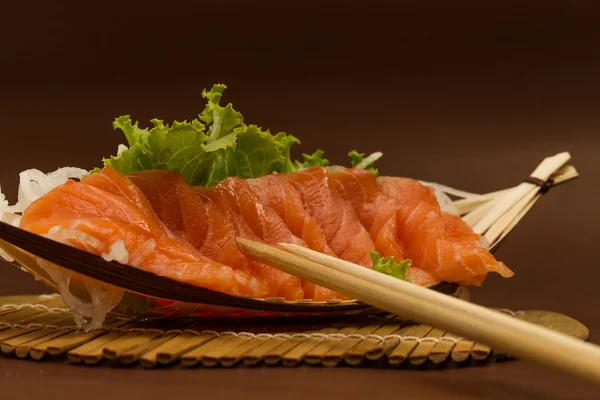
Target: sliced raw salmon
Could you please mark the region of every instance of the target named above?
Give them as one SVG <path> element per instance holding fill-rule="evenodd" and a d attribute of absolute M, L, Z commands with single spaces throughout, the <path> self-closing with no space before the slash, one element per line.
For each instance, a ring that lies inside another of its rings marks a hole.
<path fill-rule="evenodd" d="M 198 187 L 194 188 L 198 195 L 210 202 L 223 213 L 233 226 L 237 237 L 273 244 L 283 242 L 303 244 L 300 240 L 291 233 L 276 212 L 255 197 L 246 182 L 238 178 L 228 178 L 213 188 L 204 188 Z M 270 289 L 268 297 L 280 297 L 290 300 L 301 300 L 305 296 L 300 279 L 270 266 L 255 261 L 251 261 L 252 266 Z M 236 195 L 238 190 L 241 195 Z"/>
<path fill-rule="evenodd" d="M 339 258 L 367 267 L 372 267 L 372 262 L 369 252 L 375 250 L 375 245 L 365 227 L 361 224 L 351 203 L 343 199 L 334 188 L 330 185 L 326 170 L 320 167 L 315 167 L 292 174 L 284 175 L 300 194 L 305 210 L 314 217 L 323 231 L 327 243 Z"/>
<path fill-rule="evenodd" d="M 138 172 L 128 175 L 129 179 L 140 188 L 151 204 L 153 209 L 168 228 L 180 234 L 196 249 L 203 255 L 236 269 L 250 269 L 248 262 L 238 249 L 235 240 L 235 233 L 231 224 L 211 202 L 203 201 L 194 190 L 185 183 L 178 172 L 150 170 Z"/>
<path fill-rule="evenodd" d="M 90 185 L 69 181 L 36 201 L 25 211 L 20 226 L 24 229 L 40 234 L 50 234 L 63 241 L 99 255 L 108 254 L 113 246 L 120 240 L 128 254 L 127 262 L 135 266 L 166 277 L 229 294 L 251 296 L 261 296 L 265 289 L 260 281 L 246 271 L 236 270 L 201 255 L 175 239 L 169 237 L 158 227 L 153 226 L 151 219 L 143 215 L 135 205 L 124 199 Z"/>
<path fill-rule="evenodd" d="M 160 170 L 146 170 L 130 174 L 126 177 L 141 190 L 151 205 L 154 211 L 167 228 L 176 233 L 182 234 L 184 230 L 182 214 L 176 189 L 176 184 L 183 181 L 179 172 L 175 172 Z"/>
<path fill-rule="evenodd" d="M 360 169 L 340 169 L 328 171 L 324 168 L 314 167 L 292 174 L 275 174 L 255 179 L 228 178 L 212 188 L 189 187 L 177 172 L 159 171 L 140 171 L 125 177 L 110 167 L 79 182 L 69 181 L 54 189 L 30 205 L 21 219 L 21 227 L 40 234 L 45 234 L 92 252 L 109 256 L 121 246 L 126 250 L 127 262 L 148 271 L 221 292 L 254 297 L 280 297 L 290 300 L 310 299 L 325 300 L 345 297 L 330 290 L 299 279 L 270 266 L 245 257 L 237 246 L 236 238 L 240 237 L 273 245 L 281 242 L 298 244 L 369 268 L 373 266 L 369 252 L 376 250 L 382 257 L 392 256 L 399 262 L 408 258 L 414 262 L 407 274 L 415 284 L 428 285 L 442 280 L 464 284 L 480 284 L 490 271 L 508 277 L 514 273 L 489 253 L 482 238 L 459 218 L 442 212 L 433 190 L 411 179 L 386 177 L 377 178 L 370 172 Z"/>
<path fill-rule="evenodd" d="M 248 182 L 238 177 L 232 177 L 224 180 L 214 187 L 203 193 L 212 199 L 219 198 L 218 202 L 226 207 L 230 207 L 233 212 L 241 216 L 256 235 L 266 243 L 271 244 L 275 244 L 283 242 L 305 245 L 304 241 L 292 233 L 284 221 L 279 215 L 268 203 L 264 202 L 257 196 L 256 196 Z"/>
<path fill-rule="evenodd" d="M 387 177 L 377 179 L 385 195 L 396 200 L 396 216 L 398 227 L 398 235 L 405 247 L 409 258 L 413 260 L 414 265 L 426 271 L 439 280 L 479 285 L 489 272 L 496 272 L 506 278 L 515 274 L 501 262 L 497 261 L 482 244 L 481 237 L 475 234 L 464 222 L 441 211 L 433 190 L 412 179 Z"/>
<path fill-rule="evenodd" d="M 369 232 L 380 255 L 385 257 L 392 256 L 399 262 L 407 258 L 405 249 L 397 234 L 397 224 L 395 216 L 395 201 L 383 194 L 374 174 L 364 169 L 345 169 L 332 172 L 328 174 L 333 187 L 337 190 L 341 197 L 350 202 L 358 215 L 361 223 Z"/>
<path fill-rule="evenodd" d="M 318 224 L 315 218 L 305 210 L 300 193 L 294 188 L 285 175 L 277 174 L 273 174 L 257 179 L 251 179 L 247 181 L 250 185 L 254 193 L 262 203 L 267 205 L 277 213 L 295 236 L 302 238 L 307 247 L 319 252 L 332 256 L 337 257 L 335 252 L 328 245 L 322 229 Z M 319 286 L 307 281 L 303 281 L 303 287 L 305 298 L 311 298 L 318 301 L 338 298 L 342 299 L 347 298 L 327 288 Z"/>

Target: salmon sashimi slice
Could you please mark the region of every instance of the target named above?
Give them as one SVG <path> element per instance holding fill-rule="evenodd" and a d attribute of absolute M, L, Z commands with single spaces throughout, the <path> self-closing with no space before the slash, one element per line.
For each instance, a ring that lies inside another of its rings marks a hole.
<path fill-rule="evenodd" d="M 149 201 L 158 216 L 168 228 L 184 237 L 190 244 L 202 254 L 216 261 L 237 269 L 250 270 L 249 263 L 239 250 L 235 242 L 235 233 L 231 224 L 212 203 L 203 201 L 183 180 L 178 172 L 150 170 L 133 173 L 127 176 L 136 186 L 140 188 Z"/>
<path fill-rule="evenodd" d="M 279 216 L 273 211 L 269 213 L 263 212 L 267 207 L 254 197 L 242 199 L 242 196 L 237 196 L 228 186 L 237 184 L 234 179 L 228 178 L 228 184 L 218 185 L 212 188 L 194 187 L 196 193 L 219 209 L 234 228 L 236 237 L 272 244 L 283 242 L 292 243 L 302 243 L 287 228 Z M 251 265 L 265 282 L 270 289 L 268 295 L 270 297 L 280 297 L 290 300 L 302 300 L 305 296 L 300 279 L 268 265 L 255 261 L 251 261 Z"/>
<path fill-rule="evenodd" d="M 241 215 L 235 213 L 225 197 L 217 198 L 223 208 L 218 207 L 211 199 L 200 194 L 200 188 L 190 188 L 177 172 L 157 171 L 142 171 L 130 175 L 132 180 L 148 198 L 157 215 L 161 215 L 167 227 L 181 235 L 180 242 L 184 239 L 203 255 L 237 270 L 242 270 L 255 275 L 263 280 L 262 291 L 258 297 L 281 297 L 291 300 L 300 300 L 304 297 L 299 278 L 290 275 L 264 264 L 249 260 L 240 252 L 235 241 L 237 236 L 259 241 Z"/>
<path fill-rule="evenodd" d="M 88 175 L 81 180 L 81 183 L 92 186 L 117 196 L 123 197 L 128 200 L 150 219 L 158 225 L 162 225 L 158 216 L 154 213 L 151 205 L 147 198 L 140 189 L 129 179 L 111 167 L 105 167 L 100 173 Z"/>
<path fill-rule="evenodd" d="M 340 195 L 351 202 L 361 221 L 371 234 L 378 252 L 383 256 L 393 256 L 398 262 L 409 257 L 414 263 L 407 273 L 413 282 L 423 285 L 431 284 L 441 279 L 466 284 L 480 284 L 488 272 L 497 272 L 504 276 L 511 276 L 512 272 L 503 263 L 498 263 L 485 247 L 484 239 L 475 233 L 460 217 L 442 212 L 433 190 L 412 179 L 383 177 L 378 179 L 370 172 L 362 169 L 340 169 L 329 172 L 330 179 Z M 457 260 L 465 263 L 460 267 L 456 265 Z M 451 253 L 450 248 L 454 248 L 457 253 Z M 447 242 L 442 245 L 441 238 Z"/>
<path fill-rule="evenodd" d="M 416 266 L 426 271 L 439 280 L 468 284 L 479 285 L 489 272 L 496 272 L 506 278 L 515 274 L 502 263 L 496 260 L 482 243 L 481 237 L 477 235 L 462 221 L 442 212 L 433 190 L 412 179 L 388 177 L 379 177 L 378 181 L 384 194 L 396 200 L 396 214 L 399 238 L 405 246 L 408 256 Z"/>
<path fill-rule="evenodd" d="M 197 254 L 189 252 L 187 248 L 177 241 L 164 235 L 156 238 L 143 229 L 105 219 L 67 220 L 46 219 L 36 221 L 28 225 L 27 229 L 35 233 L 39 233 L 90 252 L 107 257 L 116 245 L 127 250 L 128 256 L 126 263 L 130 265 L 158 275 L 212 290 L 233 295 L 259 297 L 264 290 L 261 283 L 248 272 L 236 270 Z"/>
<path fill-rule="evenodd" d="M 267 176 L 247 181 L 250 185 L 255 195 L 265 204 L 272 208 L 282 219 L 294 235 L 301 238 L 308 248 L 334 257 L 338 256 L 328 245 L 323 232 L 316 219 L 305 210 L 300 193 L 294 188 L 285 175 L 277 174 L 272 174 Z M 303 289 L 305 293 L 305 298 L 311 298 L 318 301 L 338 298 L 345 299 L 346 297 L 329 289 L 303 280 Z"/>
<path fill-rule="evenodd" d="M 185 245 L 191 248 L 191 244 L 181 239 L 182 230 L 181 211 L 176 200 L 173 196 L 174 192 L 174 182 L 183 181 L 179 173 L 175 173 L 163 171 L 148 171 L 151 173 L 145 176 L 154 175 L 161 180 L 152 179 L 156 184 L 150 185 L 150 181 L 142 180 L 142 185 L 137 185 L 132 179 L 121 174 L 111 167 L 106 167 L 100 173 L 88 175 L 80 181 L 85 184 L 96 187 L 107 192 L 127 199 L 151 220 L 159 225 L 168 236 L 180 241 Z"/>
<path fill-rule="evenodd" d="M 328 171 L 328 175 L 333 187 L 337 190 L 340 196 L 350 202 L 358 215 L 361 222 L 370 233 L 378 253 L 384 257 L 394 257 L 397 263 L 408 258 L 406 249 L 398 235 L 398 228 L 396 214 L 396 203 L 394 199 L 385 195 L 382 191 L 375 175 L 369 171 L 362 169 L 338 169 L 333 171 Z M 413 283 L 426 286 L 436 283 L 437 279 L 424 270 L 414 265 L 407 270 L 407 275 Z"/>
<path fill-rule="evenodd" d="M 105 218 L 117 222 L 125 223 L 142 229 L 157 237 L 164 234 L 164 229 L 159 220 L 149 217 L 139 208 L 127 199 L 90 185 L 70 180 L 54 189 L 39 199 L 35 201 L 25 210 L 20 223 L 20 227 L 25 227 L 32 221 L 36 219 L 55 218 L 59 219 L 68 217 L 76 219 Z"/>
<path fill-rule="evenodd" d="M 137 172 L 127 175 L 128 179 L 141 190 L 150 203 L 152 208 L 160 220 L 164 223 L 167 228 L 176 233 L 182 234 L 184 230 L 182 215 L 175 184 L 183 181 L 179 172 L 166 171 L 162 170 L 146 170 Z"/>
<path fill-rule="evenodd" d="M 71 180 L 55 188 L 31 204 L 24 212 L 20 222 L 22 228 L 45 235 L 106 257 L 127 257 L 125 262 L 157 274 L 224 293 L 256 297 L 279 297 L 289 300 L 313 299 L 318 300 L 343 299 L 342 295 L 246 257 L 237 246 L 238 237 L 273 245 L 292 242 L 372 269 L 371 251 L 377 251 L 383 257 L 392 256 L 399 262 L 408 258 L 413 262 L 406 275 L 415 283 L 423 286 L 442 281 L 479 285 L 491 271 L 507 278 L 514 273 L 490 254 L 484 239 L 458 217 L 442 212 L 433 190 L 412 179 L 387 177 L 376 178 L 371 172 L 361 169 L 332 169 L 313 167 L 293 174 L 274 174 L 254 179 L 228 178 L 211 188 L 193 187 L 186 184 L 178 172 L 158 171 L 143 171 L 125 176 L 110 167 L 77 182 Z"/>
<path fill-rule="evenodd" d="M 237 247 L 235 230 L 233 226 L 213 203 L 204 200 L 189 186 L 182 180 L 175 185 L 178 197 L 177 201 L 182 215 L 185 236 L 200 253 L 214 260 L 238 269 L 251 270 L 250 263 Z"/>
<path fill-rule="evenodd" d="M 257 279 L 245 271 L 238 271 L 203 256 L 179 241 L 169 237 L 158 228 L 151 225 L 151 218 L 145 216 L 145 224 L 137 206 L 125 199 L 86 184 L 69 181 L 36 201 L 26 210 L 20 223 L 20 227 L 38 234 L 45 234 L 99 255 L 108 255 L 115 246 L 120 246 L 128 255 L 127 260 L 120 260 L 142 269 L 183 282 L 232 295 L 260 296 L 265 290 Z"/>
<path fill-rule="evenodd" d="M 327 243 L 324 233 L 314 217 L 305 210 L 300 193 L 294 187 L 288 180 L 285 175 L 277 174 L 272 174 L 261 178 L 251 179 L 247 181 L 251 187 L 255 195 L 260 199 L 262 203 L 267 205 L 276 212 L 294 235 L 302 239 L 308 247 L 316 251 L 336 257 L 337 256 Z"/>
<path fill-rule="evenodd" d="M 407 258 L 405 249 L 397 234 L 397 223 L 395 215 L 395 201 L 383 194 L 374 174 L 364 169 L 344 169 L 327 173 L 330 181 L 341 197 L 350 202 L 358 215 L 361 223 L 369 232 L 380 255 L 385 257 L 393 256 L 398 263 Z"/>
<path fill-rule="evenodd" d="M 372 262 L 369 252 L 375 250 L 375 245 L 365 227 L 359 222 L 357 214 L 350 203 L 340 197 L 336 190 L 332 188 L 329 182 L 326 170 L 320 167 L 313 167 L 296 173 L 284 175 L 288 180 L 301 195 L 305 210 L 313 216 L 322 229 L 328 244 L 339 258 L 367 267 L 372 267 Z"/>
<path fill-rule="evenodd" d="M 301 288 L 300 279 L 262 263 L 247 259 L 237 247 L 236 236 L 257 241 L 261 240 L 243 220 L 241 216 L 234 213 L 232 209 L 217 194 L 212 193 L 214 199 L 221 204 L 221 209 L 207 196 L 201 194 L 199 188 L 191 188 L 183 182 L 177 184 L 177 189 L 184 222 L 186 236 L 199 250 L 203 254 L 227 265 L 233 265 L 244 270 L 250 271 L 255 275 L 261 278 L 264 284 L 265 290 L 261 297 L 282 297 L 289 300 L 299 300 L 304 298 L 304 293 Z"/>
<path fill-rule="evenodd" d="M 235 213 L 240 215 L 257 236 L 261 238 L 264 242 L 269 244 L 286 243 L 292 243 L 304 246 L 306 245 L 304 241 L 292 233 L 278 213 L 266 203 L 256 196 L 248 182 L 238 177 L 232 177 L 224 180 L 217 185 L 206 192 L 207 195 L 212 198 L 218 196 L 227 203 Z"/>

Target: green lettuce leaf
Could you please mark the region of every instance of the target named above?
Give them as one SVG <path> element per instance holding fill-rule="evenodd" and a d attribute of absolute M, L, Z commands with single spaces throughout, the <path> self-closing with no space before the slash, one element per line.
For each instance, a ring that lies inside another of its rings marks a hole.
<path fill-rule="evenodd" d="M 137 143 L 138 139 L 143 133 L 148 131 L 147 130 L 143 130 L 138 127 L 138 121 L 133 125 L 129 115 L 125 115 L 118 118 L 113 122 L 113 127 L 121 129 L 125 135 L 126 139 L 130 147 Z"/>
<path fill-rule="evenodd" d="M 201 93 L 207 104 L 195 120 L 169 123 L 154 118 L 148 128 L 142 128 L 127 115 L 117 118 L 113 123 L 114 128 L 123 131 L 129 147 L 116 155 L 103 160 L 105 166 L 111 166 L 123 174 L 152 169 L 179 171 L 186 182 L 191 185 L 213 186 L 227 177 L 236 176 L 246 179 L 259 177 L 274 172 L 289 173 L 315 166 L 327 166 L 329 162 L 321 149 L 311 154 L 303 154 L 304 161 L 293 160 L 291 153 L 293 147 L 301 143 L 295 136 L 280 132 L 274 135 L 258 126 L 245 124 L 241 113 L 235 110 L 230 102 L 222 107 L 222 96 L 226 86 L 218 83 L 209 91 L 205 90 Z"/>
<path fill-rule="evenodd" d="M 283 158 L 280 149 L 280 145 L 275 141 L 273 136 L 267 131 L 263 131 L 255 125 L 251 125 L 247 127 L 241 128 L 236 132 L 237 138 L 236 146 L 218 150 L 213 158 L 211 164 L 206 168 L 210 172 L 206 181 L 205 186 L 212 186 L 224 179 L 231 176 L 237 176 L 243 178 L 253 178 L 263 176 L 272 172 L 275 165 L 281 164 Z"/>
<path fill-rule="evenodd" d="M 320 150 L 316 150 L 313 154 L 302 154 L 305 161 L 301 163 L 298 161 L 295 162 L 296 170 L 308 168 L 313 167 L 324 167 L 329 165 L 329 160 L 323 158 L 324 151 Z"/>
<path fill-rule="evenodd" d="M 163 120 L 152 119 L 152 129 L 140 129 L 138 122 L 133 123 L 129 116 L 123 116 L 116 119 L 113 126 L 125 134 L 129 148 L 118 155 L 104 160 L 105 166 L 110 166 L 125 174 L 146 169 L 160 169 L 180 172 L 184 180 L 191 185 L 212 186 L 230 176 L 238 176 L 244 178 L 252 178 L 262 176 L 277 170 L 288 173 L 289 165 L 293 165 L 290 158 L 290 148 L 300 142 L 292 136 L 281 133 L 274 136 L 255 125 L 245 126 L 242 116 L 229 103 L 223 108 L 220 103 L 225 85 L 215 85 L 212 90 L 203 92 L 203 97 L 207 99 L 207 105 L 198 118 L 191 121 L 175 122 L 171 125 L 165 124 Z"/>
<path fill-rule="evenodd" d="M 231 102 L 225 107 L 221 107 L 219 103 L 222 97 L 222 93 L 227 86 L 221 84 L 215 85 L 209 93 L 205 89 L 202 94 L 208 101 L 207 105 L 200 117 L 210 129 L 206 146 L 210 147 L 204 149 L 207 151 L 213 151 L 221 147 L 213 144 L 220 141 L 225 147 L 235 144 L 235 137 L 234 128 L 243 124 L 243 119 L 240 113 L 234 110 Z"/>
<path fill-rule="evenodd" d="M 292 161 L 291 152 L 292 147 L 301 143 L 300 140 L 293 136 L 287 134 L 283 132 L 278 132 L 274 137 L 275 142 L 278 144 L 280 153 L 282 157 L 279 163 L 275 164 L 274 167 L 276 172 L 289 173 L 295 172 L 298 170 L 298 166 Z"/>
<path fill-rule="evenodd" d="M 412 261 L 409 259 L 404 260 L 399 263 L 398 264 L 392 256 L 383 258 L 376 251 L 372 251 L 369 253 L 373 262 L 373 270 L 383 273 L 390 276 L 410 282 L 410 278 L 407 277 L 406 274 L 407 269 L 412 265 Z"/>

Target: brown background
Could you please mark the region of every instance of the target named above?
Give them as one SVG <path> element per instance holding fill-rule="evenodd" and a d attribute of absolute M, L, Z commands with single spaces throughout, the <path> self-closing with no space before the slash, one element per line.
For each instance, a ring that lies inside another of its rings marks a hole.
<path fill-rule="evenodd" d="M 550 3 L 457 1 L 451 8 L 443 1 L 296 2 L 231 0 L 225 1 L 169 3 L 159 7 L 146 2 L 93 8 L 74 2 L 22 2 L 3 11 L 0 27 L 0 133 L 2 140 L 0 182 L 5 193 L 15 199 L 18 172 L 33 167 L 48 170 L 67 165 L 92 168 L 124 139 L 110 127 L 113 118 L 126 113 L 144 122 L 155 116 L 169 120 L 191 118 L 202 109 L 201 89 L 221 80 L 230 87 L 225 97 L 244 113 L 245 120 L 276 130 L 285 130 L 303 138 L 302 150 L 324 149 L 333 162 L 345 162 L 348 149 L 356 148 L 366 152 L 384 150 L 380 172 L 437 181 L 472 191 L 490 191 L 518 183 L 545 156 L 568 149 L 583 178 L 555 190 L 539 202 L 497 254 L 518 274 L 508 281 L 492 276 L 483 287 L 472 291 L 475 302 L 493 306 L 560 311 L 577 318 L 592 328 L 592 341 L 598 342 L 600 327 L 597 254 L 599 235 L 600 67 L 598 9 L 594 2 L 563 2 L 561 7 Z M 362 398 L 404 395 L 408 398 L 599 398 L 600 390 L 523 362 L 447 371 L 402 371 L 342 368 L 338 369 L 136 370 L 77 367 L 0 358 L 0 390 L 4 396 L 55 394 L 96 397 L 117 391 L 152 398 L 179 395 L 258 398 L 305 397 L 308 389 L 325 397 Z M 3 264 L 0 270 L 0 294 L 37 293 L 44 290 L 28 276 Z"/>

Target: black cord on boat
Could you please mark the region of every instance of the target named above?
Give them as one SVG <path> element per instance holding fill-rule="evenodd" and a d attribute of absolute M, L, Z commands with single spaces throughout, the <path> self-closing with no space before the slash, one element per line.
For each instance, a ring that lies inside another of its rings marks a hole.
<path fill-rule="evenodd" d="M 534 177 L 531 176 L 522 181 L 525 183 L 530 183 L 540 187 L 540 192 L 542 195 L 547 193 L 551 188 L 554 184 L 554 180 L 553 179 L 549 179 L 546 181 L 542 181 L 544 180 Z"/>

